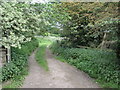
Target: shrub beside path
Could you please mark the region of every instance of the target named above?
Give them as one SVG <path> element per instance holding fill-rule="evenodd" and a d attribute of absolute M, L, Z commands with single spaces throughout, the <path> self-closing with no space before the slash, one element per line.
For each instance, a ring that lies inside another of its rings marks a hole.
<path fill-rule="evenodd" d="M 47 47 L 46 52 L 46 58 L 48 63 L 49 71 L 45 71 L 44 69 L 39 66 L 35 59 L 35 53 L 36 51 L 32 53 L 32 54 L 29 58 L 29 74 L 26 78 L 23 84 L 22 88 L 99 88 L 98 84 L 93 81 L 93 79 L 88 76 L 88 75 L 81 71 L 66 63 L 64 63 L 60 61 L 55 59 L 53 55 Z"/>

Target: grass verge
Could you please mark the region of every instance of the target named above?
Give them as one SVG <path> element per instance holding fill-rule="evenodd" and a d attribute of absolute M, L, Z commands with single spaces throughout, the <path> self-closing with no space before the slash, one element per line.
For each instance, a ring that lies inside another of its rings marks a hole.
<path fill-rule="evenodd" d="M 60 60 L 62 62 L 66 62 L 64 58 L 60 56 L 55 55 L 54 57 L 56 60 Z"/>
<path fill-rule="evenodd" d="M 118 84 L 119 82 L 119 68 L 120 68 L 118 64 L 117 58 L 115 52 L 106 50 L 90 49 L 74 48 L 61 47 L 58 43 L 54 43 L 51 45 L 51 49 L 53 53 L 57 55 L 56 57 L 55 55 L 55 58 L 61 61 L 66 62 L 76 67 L 76 68 L 81 70 L 89 74 L 90 77 L 95 78 L 95 80 L 99 83 L 101 87 L 108 88 L 119 88 Z"/>
<path fill-rule="evenodd" d="M 41 45 L 37 51 L 35 56 L 36 60 L 41 67 L 43 67 L 46 71 L 50 70 L 48 68 L 47 60 L 45 58 L 46 46 L 47 45 Z"/>
<path fill-rule="evenodd" d="M 53 41 L 48 38 L 37 37 L 37 38 L 39 42 L 39 48 L 36 53 L 35 56 L 35 58 L 39 65 L 47 71 L 49 70 L 47 61 L 45 57 L 46 51 L 46 47 L 50 45 L 52 42 Z"/>
<path fill-rule="evenodd" d="M 37 41 L 34 37 L 31 41 L 23 44 L 22 45 L 21 49 L 17 48 L 11 48 L 11 60 L 10 62 L 5 64 L 1 69 L 2 69 L 2 75 L 0 76 L 0 80 L 3 84 L 2 85 L 3 88 L 19 88 L 22 84 L 26 75 L 28 75 L 28 58 L 31 53 L 38 47 L 38 39 Z"/>

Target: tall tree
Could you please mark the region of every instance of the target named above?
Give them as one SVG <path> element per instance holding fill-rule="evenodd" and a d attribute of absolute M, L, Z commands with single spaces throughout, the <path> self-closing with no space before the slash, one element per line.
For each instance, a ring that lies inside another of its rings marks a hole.
<path fill-rule="evenodd" d="M 104 35 L 105 32 L 110 32 L 110 35 L 108 36 L 112 36 L 112 38 L 116 36 L 116 35 L 112 33 L 115 33 L 116 31 L 116 26 L 115 24 L 117 20 L 118 15 L 117 6 L 118 3 L 109 3 L 111 2 L 102 3 L 96 2 L 98 3 L 91 2 L 87 3 L 83 2 L 70 2 L 72 3 L 66 2 L 68 3 L 62 3 L 60 7 L 61 9 L 61 6 L 68 9 L 66 9 L 66 12 L 68 12 L 71 18 L 67 23 L 64 23 L 64 30 L 62 32 L 64 33 L 61 35 L 64 35 L 68 41 L 69 45 L 72 45 L 76 47 L 78 45 L 95 46 L 93 45 L 97 46 L 102 42 Z M 114 35 L 111 35 L 112 34 Z"/>

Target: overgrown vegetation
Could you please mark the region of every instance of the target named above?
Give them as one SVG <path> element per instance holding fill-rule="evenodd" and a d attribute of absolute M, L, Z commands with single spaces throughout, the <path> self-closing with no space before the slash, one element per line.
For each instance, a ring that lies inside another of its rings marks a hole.
<path fill-rule="evenodd" d="M 24 67 L 20 74 L 15 76 L 14 79 L 8 80 L 8 81 L 3 83 L 2 86 L 2 88 L 17 88 L 21 86 L 22 85 L 25 78 L 25 76 L 29 74 L 28 71 L 28 66 L 26 64 L 26 67 Z"/>
<path fill-rule="evenodd" d="M 118 38 L 117 47 L 117 56 L 119 60 L 120 58 L 120 30 L 118 28 L 118 35 L 117 33 Z M 120 65 L 120 60 L 119 63 Z"/>
<path fill-rule="evenodd" d="M 93 2 L 93 3 L 80 2 L 78 3 L 74 2 L 70 3 L 68 2 L 64 3 L 64 2 L 57 6 L 59 7 L 56 8 L 61 8 L 61 6 L 67 9 L 64 10 L 69 14 L 70 18 L 67 22 L 63 23 L 62 22 L 61 28 L 62 26 L 63 30 L 61 30 L 60 34 L 63 38 L 60 42 L 60 44 L 58 40 L 56 45 L 53 44 L 52 48 L 53 52 L 57 54 L 62 61 L 66 61 L 71 64 L 77 67 L 77 68 L 86 72 L 92 77 L 96 78 L 97 81 L 100 82 L 103 87 L 107 87 L 118 88 L 119 82 L 119 73 L 120 65 L 119 67 L 120 59 L 120 47 L 119 42 L 120 38 L 119 37 L 120 35 L 118 27 L 119 22 L 119 15 L 118 11 L 119 7 L 118 6 L 118 2 L 107 2 L 103 3 L 99 2 L 97 3 Z M 116 52 L 117 49 L 117 54 Z"/>
<path fill-rule="evenodd" d="M 31 41 L 26 43 L 22 45 L 21 49 L 17 48 L 12 48 L 12 54 L 11 58 L 12 57 L 10 62 L 5 64 L 2 68 L 2 72 L 1 81 L 4 82 L 10 80 L 14 81 L 12 82 L 16 82 L 16 83 L 12 84 L 12 85 L 16 87 L 15 85 L 18 85 L 21 84 L 21 82 L 18 82 L 19 84 L 17 84 L 18 77 L 19 79 L 20 77 L 20 81 L 21 81 L 25 74 L 26 75 L 28 71 L 29 70 L 25 70 L 28 68 L 28 61 L 27 63 L 28 57 L 33 50 L 35 50 L 36 47 L 38 47 L 38 41 L 36 39 L 32 39 Z"/>
<path fill-rule="evenodd" d="M 99 83 L 102 83 L 100 84 L 102 87 L 111 88 L 118 88 L 119 84 L 119 72 L 120 66 L 119 66 L 115 52 L 114 52 L 110 50 L 91 49 L 91 48 L 86 49 L 78 48 L 70 48 L 62 47 L 57 43 L 55 43 L 51 45 L 51 48 L 54 54 L 59 55 L 57 56 L 61 58 L 65 61 L 69 63 L 79 69 L 82 70 L 87 73 L 92 77 L 96 79 Z"/>
<path fill-rule="evenodd" d="M 120 61 L 116 58 L 116 54 L 114 52 L 116 49 L 117 56 L 120 60 L 120 30 L 118 30 L 119 17 L 118 12 L 119 7 L 118 6 L 118 2 L 107 2 L 103 3 L 99 2 L 70 2 L 72 3 L 66 2 L 41 4 L 32 4 L 21 2 L 18 3 L 6 2 L 3 0 L 0 1 L 0 21 L 1 21 L 0 25 L 2 37 L 0 44 L 9 50 L 12 46 L 12 61 L 4 66 L 2 71 L 3 75 L 0 77 L 2 81 L 6 81 L 12 79 L 14 80 L 16 76 L 22 75 L 23 68 L 27 66 L 27 59 L 30 54 L 38 45 L 36 40 L 30 41 L 36 35 L 43 35 L 39 37 L 50 35 L 63 37 L 61 42 L 58 44 L 54 44 L 52 47 L 53 52 L 58 54 L 62 58 L 69 63 L 86 72 L 92 77 L 96 78 L 99 82 L 104 83 L 105 87 L 117 87 L 119 82 L 118 77 L 119 70 L 118 60 L 120 64 Z M 39 42 L 39 49 L 36 53 L 36 58 L 39 63 L 44 67 L 48 69 L 46 61 L 44 56 L 45 52 L 45 47 L 51 43 L 50 39 L 38 38 Z M 80 49 L 77 47 L 86 47 L 89 49 Z M 105 48 L 115 50 L 113 51 L 106 50 L 107 49 Z M 105 50 L 94 49 L 95 48 L 100 48 Z M 92 47 L 92 49 L 87 47 Z"/>
<path fill-rule="evenodd" d="M 52 28 L 53 25 L 54 27 L 59 20 L 62 21 L 66 20 L 66 18 L 63 18 L 67 16 L 63 11 L 62 14 L 60 14 L 56 7 L 55 9 L 55 4 L 32 4 L 21 2 L 16 3 L 8 1 L 8 2 L 1 0 L 0 3 L 0 22 L 1 20 L 0 27 L 0 31 L 2 35 L 2 38 L 0 44 L 7 48 L 11 47 L 10 46 L 14 47 L 18 47 L 20 48 L 22 43 L 24 43 L 30 41 L 33 36 L 34 38 L 34 35 L 43 35 L 43 36 L 47 34 L 47 32 L 53 32 L 49 30 L 53 29 Z M 54 30 L 53 30 L 54 32 L 56 31 Z M 58 17 L 60 18 L 55 18 Z M 60 16 L 61 15 L 63 16 Z"/>
<path fill-rule="evenodd" d="M 65 8 L 66 8 L 66 12 L 68 13 L 71 18 L 67 22 L 62 24 L 61 26 L 63 29 L 61 32 L 61 36 L 64 36 L 65 39 L 64 40 L 62 43 L 62 45 L 70 47 L 88 46 L 91 47 L 98 47 L 99 45 L 99 48 L 114 48 L 110 46 L 112 45 L 110 44 L 114 44 L 116 40 L 117 40 L 116 33 L 116 32 L 118 28 L 118 21 L 119 23 L 118 17 L 119 19 L 118 10 L 118 3 L 116 2 L 107 2 L 103 3 L 99 2 L 95 3 L 96 2 L 91 3 L 81 2 L 73 2 L 71 3 L 67 2 L 65 3 L 61 3 L 59 7 L 58 5 L 58 8 L 61 8 L 61 6 Z M 103 43 L 102 44 L 102 45 L 99 44 Z"/>

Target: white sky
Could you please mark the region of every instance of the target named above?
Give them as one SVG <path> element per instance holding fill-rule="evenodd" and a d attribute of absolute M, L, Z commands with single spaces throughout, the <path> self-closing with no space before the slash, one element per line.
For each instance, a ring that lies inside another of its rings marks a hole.
<path fill-rule="evenodd" d="M 33 0 L 30 2 L 35 3 L 44 3 L 50 1 L 48 0 Z"/>
<path fill-rule="evenodd" d="M 58 0 L 57 1 L 67 2 L 72 2 L 70 1 L 74 2 L 72 1 L 77 2 L 97 2 L 95 1 L 100 2 L 119 2 L 120 0 Z M 50 1 L 56 1 L 57 0 L 54 0 L 32 0 L 32 3 L 36 3 L 36 2 L 40 3 L 44 3 Z"/>

